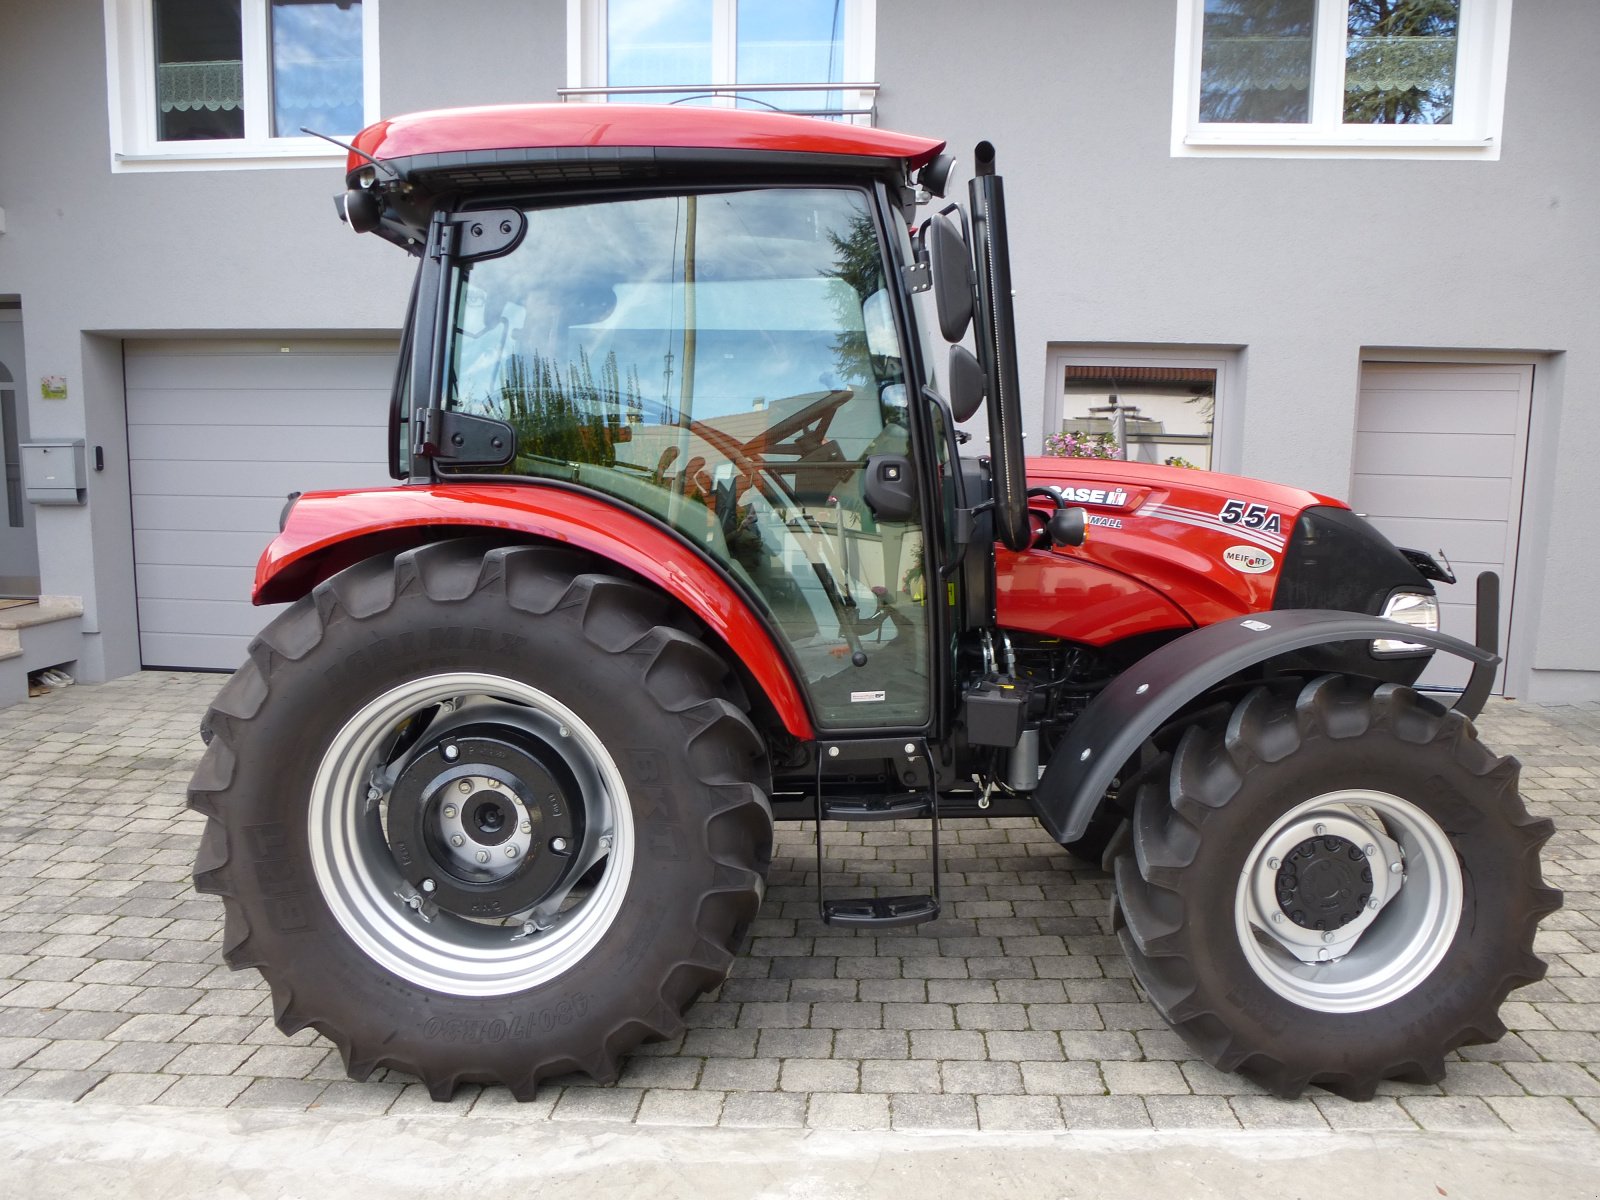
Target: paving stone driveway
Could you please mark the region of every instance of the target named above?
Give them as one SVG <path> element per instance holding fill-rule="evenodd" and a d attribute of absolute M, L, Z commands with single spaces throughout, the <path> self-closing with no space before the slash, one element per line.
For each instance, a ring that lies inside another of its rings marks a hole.
<path fill-rule="evenodd" d="M 817 923 L 805 872 L 814 864 L 808 832 L 783 825 L 766 904 L 750 947 L 723 988 L 691 1009 L 683 1038 L 643 1049 L 614 1088 L 556 1080 L 516 1114 L 534 1119 L 767 1127 L 1038 1130 L 1128 1128 L 1497 1131 L 1595 1134 L 1600 1113 L 1600 705 L 1548 707 L 1496 702 L 1481 723 L 1487 743 L 1520 758 L 1529 806 L 1559 825 L 1546 857 L 1546 879 L 1566 890 L 1566 907 L 1545 922 L 1537 946 L 1550 965 L 1547 980 L 1514 994 L 1502 1013 L 1513 1032 L 1497 1044 L 1462 1050 L 1442 1086 L 1386 1085 L 1371 1103 L 1355 1105 L 1319 1091 L 1287 1103 L 1195 1060 L 1137 993 L 1107 919 L 1109 879 L 1063 852 L 1030 821 L 1000 819 L 947 826 L 946 919 L 892 936 L 852 936 Z M 0 1104 L 25 1098 L 105 1104 L 506 1115 L 513 1103 L 504 1089 L 464 1087 L 452 1104 L 435 1106 L 416 1082 L 391 1072 L 360 1085 L 345 1079 L 335 1050 L 310 1031 L 286 1040 L 272 1025 L 268 994 L 255 971 L 233 973 L 220 963 L 220 901 L 191 892 L 188 879 L 202 820 L 183 807 L 184 788 L 199 751 L 196 724 L 222 677 L 152 672 L 102 685 L 73 687 L 0 712 Z M 834 872 L 864 872 L 926 857 L 913 832 L 859 825 L 830 836 Z"/>

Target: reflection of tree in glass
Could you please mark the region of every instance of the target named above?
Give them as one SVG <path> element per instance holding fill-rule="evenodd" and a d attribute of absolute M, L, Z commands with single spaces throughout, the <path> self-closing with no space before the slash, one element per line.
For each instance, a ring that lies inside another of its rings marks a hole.
<path fill-rule="evenodd" d="M 1452 120 L 1460 0 L 1352 0 L 1349 7 L 1344 116 L 1346 124 L 1445 124 Z"/>
<path fill-rule="evenodd" d="M 510 358 L 501 390 L 502 410 L 518 436 L 518 455 L 611 466 L 616 462 L 615 444 L 629 417 L 641 412 L 641 392 L 636 370 L 630 369 L 625 385 L 620 376 L 615 353 L 608 353 L 596 378 L 587 354 L 580 349 L 578 363 L 568 362 L 564 373 L 554 360 L 538 354 Z M 526 473 L 531 467 L 519 461 L 515 469 Z"/>
<path fill-rule="evenodd" d="M 861 386 L 872 385 L 883 373 L 875 370 L 863 324 L 862 306 L 864 301 L 882 286 L 882 264 L 877 236 L 870 214 L 858 211 L 851 215 L 845 235 L 830 231 L 828 236 L 835 250 L 834 266 L 824 274 L 848 284 L 851 292 L 835 291 L 832 296 L 838 332 L 833 342 L 837 373 L 845 381 Z"/>
<path fill-rule="evenodd" d="M 1304 123 L 1310 120 L 1309 103 L 1315 0 L 1206 0 L 1203 28 L 1199 119 L 1204 122 L 1249 123 Z"/>

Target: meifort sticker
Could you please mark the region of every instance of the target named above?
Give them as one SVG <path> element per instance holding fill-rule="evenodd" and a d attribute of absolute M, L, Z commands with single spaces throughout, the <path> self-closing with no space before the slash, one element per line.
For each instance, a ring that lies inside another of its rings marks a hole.
<path fill-rule="evenodd" d="M 1246 574 L 1259 574 L 1271 571 L 1276 565 L 1272 555 L 1253 547 L 1241 545 L 1236 545 L 1226 549 L 1223 553 L 1223 560 L 1232 568 Z"/>

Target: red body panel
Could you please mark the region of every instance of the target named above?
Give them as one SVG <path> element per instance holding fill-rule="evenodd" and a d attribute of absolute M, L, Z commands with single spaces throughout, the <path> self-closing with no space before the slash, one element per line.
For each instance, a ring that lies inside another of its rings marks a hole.
<path fill-rule="evenodd" d="M 1120 461 L 1041 457 L 1027 460 L 1028 485 L 1069 487 L 1068 503 L 1085 507 L 1092 520 L 1084 546 L 1012 553 L 1000 549 L 997 573 L 997 617 L 1002 627 L 1058 636 L 1092 645 L 1106 645 L 1132 635 L 1207 625 L 1239 614 L 1271 609 L 1283 552 L 1300 512 L 1313 505 L 1345 506 L 1339 501 L 1301 489 L 1217 473 Z M 1239 501 L 1240 521 L 1228 522 L 1229 500 Z M 1243 520 L 1260 521 L 1250 529 Z"/>
<path fill-rule="evenodd" d="M 352 491 L 306 493 L 294 504 L 283 532 L 267 547 L 257 566 L 253 600 L 259 604 L 294 600 L 353 559 L 344 549 L 359 539 L 392 537 L 404 530 L 435 526 L 510 530 L 595 552 L 653 582 L 685 605 L 725 642 L 769 698 L 788 731 L 802 740 L 814 738 L 814 729 L 803 698 L 781 652 L 744 600 L 715 570 L 658 527 L 612 504 L 563 490 L 507 484 L 451 484 L 447 486 L 397 487 Z"/>
<path fill-rule="evenodd" d="M 715 110 L 685 106 L 605 104 L 550 104 L 494 106 L 425 112 L 385 120 L 363 130 L 352 144 L 377 159 L 396 159 L 428 154 L 504 149 L 625 148 L 655 147 L 815 154 L 903 160 L 911 167 L 921 167 L 944 148 L 944 141 L 772 112 Z M 366 165 L 366 158 L 351 153 L 347 167 L 352 174 Z"/>

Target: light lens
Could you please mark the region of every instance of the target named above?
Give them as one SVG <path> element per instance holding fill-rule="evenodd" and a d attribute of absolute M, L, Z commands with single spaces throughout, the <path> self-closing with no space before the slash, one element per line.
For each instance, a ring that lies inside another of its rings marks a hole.
<path fill-rule="evenodd" d="M 1390 597 L 1382 614 L 1385 618 L 1416 628 L 1437 632 L 1439 628 L 1438 602 L 1434 595 L 1414 592 L 1399 592 Z M 1372 646 L 1373 653 L 1407 653 L 1427 650 L 1425 645 L 1393 638 L 1384 638 L 1373 641 Z"/>

